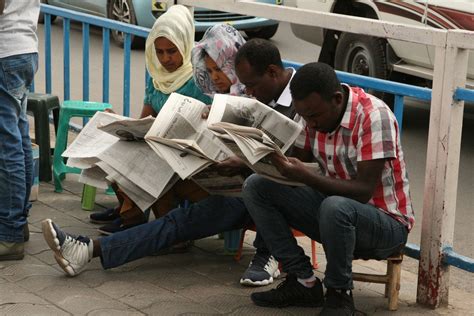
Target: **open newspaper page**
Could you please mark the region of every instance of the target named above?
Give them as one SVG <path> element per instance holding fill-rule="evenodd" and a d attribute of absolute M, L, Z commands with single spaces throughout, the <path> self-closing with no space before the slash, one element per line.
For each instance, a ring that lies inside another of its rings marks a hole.
<path fill-rule="evenodd" d="M 152 149 L 161 157 L 166 160 L 173 170 L 183 179 L 188 178 L 206 168 L 214 162 L 223 160 L 228 157 L 225 147 L 219 139 L 211 132 L 207 128 L 206 120 L 202 119 L 202 113 L 208 108 L 205 104 L 190 97 L 184 96 L 176 93 L 172 93 L 159 113 L 152 126 L 146 135 L 145 139 Z"/>
<path fill-rule="evenodd" d="M 173 176 L 174 172 L 168 164 L 162 159 L 143 141 L 137 141 L 133 142 L 125 141 L 119 141 L 108 148 L 99 155 L 99 159 L 115 169 L 122 175 L 148 194 L 156 198 L 158 198 Z"/>
<path fill-rule="evenodd" d="M 106 179 L 111 182 L 116 182 L 121 189 L 131 200 L 135 202 L 138 207 L 143 211 L 147 209 L 157 201 L 157 198 L 149 194 L 136 185 L 131 181 L 125 177 L 117 170 L 103 161 L 96 163 L 107 175 Z"/>
<path fill-rule="evenodd" d="M 274 181 L 291 185 L 303 185 L 282 176 L 267 156 L 271 153 L 283 154 L 293 143 L 302 130 L 302 126 L 298 123 L 277 112 L 269 107 L 253 99 L 223 95 L 216 95 L 213 104 L 208 121 L 208 127 L 225 142 L 226 146 L 237 156 L 243 160 L 253 171 Z M 319 165 L 315 163 L 306 163 L 306 166 L 316 172 L 320 172 Z"/>
<path fill-rule="evenodd" d="M 134 119 L 127 117 L 123 116 L 121 120 L 119 120 L 106 124 L 99 124 L 98 127 L 101 130 L 119 138 L 121 140 L 131 141 L 136 140 L 143 140 L 146 134 L 154 122 L 155 118 L 151 116 L 139 119 Z"/>
<path fill-rule="evenodd" d="M 208 118 L 208 126 L 220 122 L 227 122 L 242 126 L 253 127 L 262 131 L 280 148 L 283 153 L 287 151 L 292 145 L 300 133 L 302 128 L 298 123 L 271 108 L 255 99 L 221 94 L 215 94 L 212 106 Z"/>
<path fill-rule="evenodd" d="M 97 112 L 83 128 L 74 140 L 62 154 L 63 157 L 74 158 L 72 159 L 68 159 L 67 165 L 71 167 L 77 167 L 83 169 L 92 167 L 95 162 L 98 155 L 107 148 L 118 141 L 118 138 L 96 128 L 100 125 L 104 125 L 122 119 L 122 116 L 110 113 L 102 112 Z"/>
<path fill-rule="evenodd" d="M 109 183 L 106 179 L 107 175 L 102 169 L 97 166 L 92 167 L 87 169 L 83 169 L 81 173 L 78 181 L 82 183 L 90 185 L 94 187 L 103 189 L 107 189 L 109 185 Z"/>

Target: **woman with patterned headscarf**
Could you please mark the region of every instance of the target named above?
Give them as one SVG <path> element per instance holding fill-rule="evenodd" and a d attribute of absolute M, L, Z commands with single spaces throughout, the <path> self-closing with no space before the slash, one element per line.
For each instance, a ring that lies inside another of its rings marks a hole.
<path fill-rule="evenodd" d="M 156 20 L 146 40 L 145 53 L 146 67 L 150 76 L 146 84 L 144 102 L 141 117 L 156 116 L 163 106 L 171 93 L 176 92 L 199 100 L 207 104 L 211 104 L 211 99 L 202 92 L 196 85 L 193 78 L 193 71 L 191 61 L 191 54 L 194 44 L 194 21 L 192 15 L 188 9 L 181 5 L 174 5 Z M 114 185 L 120 203 L 117 207 L 109 209 L 103 212 L 93 213 L 90 216 L 91 221 L 97 223 L 108 224 L 99 228 L 99 233 L 109 234 L 129 228 L 145 222 L 147 220 L 142 211 Z"/>
<path fill-rule="evenodd" d="M 245 86 L 239 82 L 235 72 L 234 63 L 235 56 L 238 50 L 245 42 L 240 32 L 230 25 L 226 24 L 217 24 L 208 29 L 205 33 L 201 41 L 193 48 L 192 53 L 193 77 L 198 87 L 206 94 L 212 96 L 216 93 L 224 93 L 234 95 L 245 95 Z"/>

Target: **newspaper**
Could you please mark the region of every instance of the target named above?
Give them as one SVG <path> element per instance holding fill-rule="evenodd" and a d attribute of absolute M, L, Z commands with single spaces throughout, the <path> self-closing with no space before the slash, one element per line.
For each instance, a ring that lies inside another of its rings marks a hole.
<path fill-rule="evenodd" d="M 290 148 L 302 130 L 302 126 L 296 122 L 257 100 L 248 98 L 221 94 L 215 94 L 212 106 L 208 118 L 208 126 L 212 126 L 214 123 L 225 122 L 237 125 L 256 128 L 268 136 L 281 150 L 284 154 Z"/>
<path fill-rule="evenodd" d="M 158 198 L 172 177 L 174 172 L 165 161 L 155 154 L 153 150 L 148 146 L 146 142 L 140 141 L 119 141 L 111 146 L 97 157 L 102 161 L 106 163 L 132 182 L 142 190 L 153 197 Z"/>
<path fill-rule="evenodd" d="M 112 135 L 119 138 L 121 140 L 131 141 L 138 140 L 144 140 L 145 135 L 148 131 L 154 122 L 155 118 L 150 116 L 144 118 L 138 119 L 134 119 L 126 117 L 122 117 L 122 119 L 105 124 L 102 123 L 98 125 L 98 129 L 99 129 Z"/>
<path fill-rule="evenodd" d="M 221 161 L 227 158 L 232 154 L 220 140 L 211 132 L 207 128 L 207 123 L 202 117 L 202 113 L 207 110 L 207 105 L 193 98 L 181 95 L 177 93 L 172 93 L 158 115 L 149 131 L 145 136 L 145 140 L 158 155 L 168 162 L 171 167 L 182 179 L 186 179 L 198 173 L 216 162 Z"/>
<path fill-rule="evenodd" d="M 94 160 L 101 152 L 119 140 L 118 138 L 96 128 L 100 125 L 105 125 L 123 118 L 122 116 L 111 113 L 101 112 L 97 112 L 88 122 L 70 145 L 66 149 L 61 156 L 69 158 L 67 164 L 69 166 L 83 169 L 92 167 L 97 160 Z"/>
<path fill-rule="evenodd" d="M 216 95 L 208 119 L 208 128 L 223 140 L 225 144 L 233 153 L 244 161 L 250 169 L 259 174 L 280 183 L 292 185 L 304 185 L 283 177 L 267 156 L 271 153 L 276 153 L 282 155 L 291 147 L 303 128 L 300 124 L 277 112 L 256 100 L 226 95 Z M 306 166 L 315 172 L 320 173 L 319 163 L 306 163 Z"/>

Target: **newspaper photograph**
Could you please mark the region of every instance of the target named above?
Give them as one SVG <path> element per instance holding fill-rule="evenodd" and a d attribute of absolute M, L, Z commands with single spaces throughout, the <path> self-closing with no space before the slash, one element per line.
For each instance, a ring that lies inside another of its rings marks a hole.
<path fill-rule="evenodd" d="M 302 130 L 302 126 L 287 117 L 255 99 L 221 94 L 215 94 L 207 122 L 209 127 L 215 123 L 224 122 L 232 123 L 238 125 L 257 128 L 262 131 L 280 148 L 283 153 L 287 151 L 294 142 Z"/>
<path fill-rule="evenodd" d="M 99 124 L 97 128 L 112 135 L 119 138 L 120 140 L 131 141 L 143 141 L 146 134 L 149 130 L 154 122 L 155 118 L 151 116 L 139 119 L 133 119 L 128 117 L 122 116 L 122 119 L 106 124 Z"/>

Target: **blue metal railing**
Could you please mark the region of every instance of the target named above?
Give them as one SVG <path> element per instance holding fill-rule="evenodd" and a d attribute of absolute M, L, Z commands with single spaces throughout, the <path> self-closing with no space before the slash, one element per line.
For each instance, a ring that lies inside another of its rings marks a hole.
<path fill-rule="evenodd" d="M 102 95 L 102 102 L 109 102 L 109 80 L 110 30 L 118 31 L 123 33 L 125 37 L 124 46 L 124 67 L 123 71 L 124 75 L 123 94 L 123 115 L 130 116 L 130 79 L 131 35 L 146 38 L 150 30 L 145 28 L 90 15 L 52 6 L 41 4 L 41 11 L 45 17 L 44 21 L 45 37 L 45 70 L 46 93 L 52 93 L 51 50 L 51 15 L 61 16 L 63 20 L 63 38 L 64 60 L 63 64 L 64 82 L 63 91 L 65 100 L 70 99 L 70 20 L 81 22 L 83 27 L 82 31 L 83 47 L 83 100 L 89 100 L 89 29 L 90 25 L 94 25 L 103 29 L 103 72 Z"/>
<path fill-rule="evenodd" d="M 132 35 L 146 38 L 149 33 L 149 29 L 63 9 L 41 4 L 41 12 L 45 14 L 45 67 L 46 93 L 52 93 L 51 46 L 51 15 L 61 16 L 63 20 L 64 60 L 64 99 L 70 99 L 70 59 L 69 36 L 71 20 L 82 22 L 83 28 L 83 100 L 89 100 L 89 26 L 94 25 L 103 28 L 103 71 L 102 94 L 103 102 L 109 102 L 109 65 L 110 43 L 110 30 L 116 30 L 124 33 L 125 38 L 124 45 L 124 65 L 123 114 L 128 117 L 130 113 L 130 62 L 131 40 Z M 337 71 L 337 75 L 342 82 L 364 88 L 393 94 L 395 98 L 394 111 L 401 132 L 403 119 L 404 101 L 405 96 L 427 101 L 431 100 L 431 89 L 420 87 Z M 474 260 L 456 253 L 451 247 L 445 247 L 443 250 L 444 256 L 443 264 L 451 265 L 470 272 L 474 272 Z M 474 102 L 474 91 L 469 89 L 456 88 L 454 99 Z M 408 243 L 405 248 L 405 255 L 416 259 L 420 259 L 420 249 L 418 245 Z M 290 61 L 283 61 L 286 67 L 300 68 L 303 64 Z"/>

